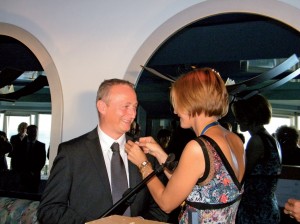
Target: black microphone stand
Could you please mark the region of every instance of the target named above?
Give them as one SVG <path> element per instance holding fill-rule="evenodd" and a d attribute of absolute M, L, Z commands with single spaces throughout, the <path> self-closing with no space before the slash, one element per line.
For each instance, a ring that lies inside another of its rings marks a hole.
<path fill-rule="evenodd" d="M 169 165 L 174 159 L 174 154 L 170 154 L 167 159 L 165 163 L 159 166 L 137 185 L 133 188 L 128 188 L 128 190 L 126 190 L 121 199 L 118 201 L 110 208 L 99 217 L 99 218 L 103 218 L 112 215 L 123 215 L 125 211 L 128 207 L 131 204 L 126 200 L 128 199 L 135 195 L 138 192 L 146 185 L 147 181 L 151 179 L 154 175 L 158 174 L 163 171 L 165 167 Z"/>

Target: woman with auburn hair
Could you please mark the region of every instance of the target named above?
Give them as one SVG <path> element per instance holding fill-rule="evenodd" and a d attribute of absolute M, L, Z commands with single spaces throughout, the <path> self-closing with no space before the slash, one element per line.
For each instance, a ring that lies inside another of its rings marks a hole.
<path fill-rule="evenodd" d="M 172 172 L 167 169 L 163 170 L 169 179 L 166 186 L 155 176 L 148 181 L 147 186 L 155 200 L 162 210 L 168 213 L 182 204 L 182 211 L 178 219 L 180 223 L 235 223 L 235 219 L 242 192 L 242 187 L 241 182 L 244 175 L 245 164 L 243 143 L 238 136 L 219 125 L 218 120 L 227 114 L 228 110 L 228 94 L 224 83 L 220 75 L 214 70 L 210 68 L 200 68 L 192 71 L 180 77 L 172 84 L 170 95 L 172 104 L 174 108 L 174 113 L 178 115 L 180 119 L 180 126 L 187 129 L 192 128 L 197 137 L 189 142 L 188 142 L 183 151 L 176 169 Z M 160 164 L 164 164 L 168 156 L 155 140 L 151 137 L 139 138 L 139 142 L 128 141 L 126 145 L 126 150 L 129 158 L 134 164 L 138 166 L 144 178 L 153 171 L 152 167 L 145 154 L 148 153 L 156 157 Z"/>

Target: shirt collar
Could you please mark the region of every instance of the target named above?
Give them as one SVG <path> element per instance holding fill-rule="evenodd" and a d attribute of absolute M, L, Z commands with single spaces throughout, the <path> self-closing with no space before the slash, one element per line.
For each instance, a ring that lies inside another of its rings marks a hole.
<path fill-rule="evenodd" d="M 120 152 L 124 151 L 125 150 L 124 147 L 126 142 L 126 138 L 124 133 L 120 138 L 119 138 L 116 140 L 112 138 L 102 131 L 98 124 L 98 134 L 102 148 L 103 152 L 107 152 L 107 151 L 112 149 L 110 149 L 111 145 L 115 142 L 118 142 L 120 146 Z"/>

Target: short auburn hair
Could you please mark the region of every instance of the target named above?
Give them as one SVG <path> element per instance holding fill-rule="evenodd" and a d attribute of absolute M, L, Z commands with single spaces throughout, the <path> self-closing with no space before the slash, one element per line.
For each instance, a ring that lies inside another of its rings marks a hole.
<path fill-rule="evenodd" d="M 226 115 L 228 111 L 228 93 L 225 85 L 223 80 L 218 72 L 213 69 L 205 67 L 206 68 L 199 68 L 189 72 L 181 76 L 172 84 L 170 94 L 171 102 L 175 110 L 182 110 L 188 113 L 192 117 L 199 115 L 203 112 L 207 116 L 216 116 L 220 118 Z"/>

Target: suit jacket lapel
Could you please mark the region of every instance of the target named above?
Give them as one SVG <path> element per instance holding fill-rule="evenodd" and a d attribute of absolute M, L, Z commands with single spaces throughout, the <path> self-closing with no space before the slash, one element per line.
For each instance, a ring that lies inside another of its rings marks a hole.
<path fill-rule="evenodd" d="M 87 149 L 91 156 L 94 164 L 101 180 L 100 182 L 101 186 L 105 192 L 111 192 L 109 180 L 103 155 L 96 127 L 94 130 L 89 133 L 87 137 L 89 139 L 86 143 Z"/>
<path fill-rule="evenodd" d="M 135 187 L 139 182 L 139 172 L 136 166 L 132 162 L 128 160 L 129 179 L 130 183 L 129 184 L 131 188 Z M 132 140 L 132 138 L 130 136 L 126 135 L 125 138 L 126 136 L 126 143 L 128 140 Z"/>
<path fill-rule="evenodd" d="M 136 186 L 139 182 L 138 180 L 139 178 L 137 168 L 133 163 L 128 160 L 129 173 L 130 187 L 132 188 Z"/>

